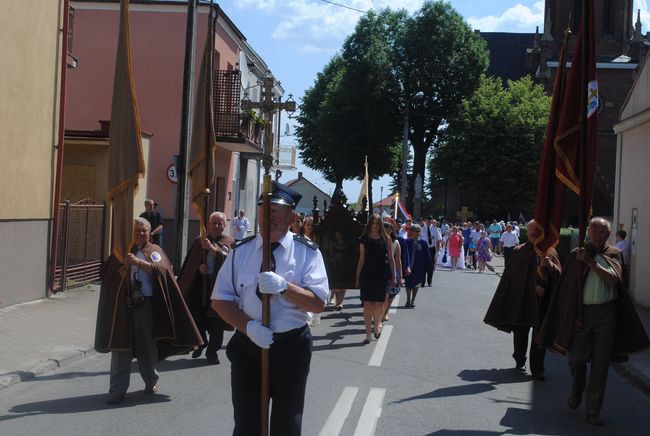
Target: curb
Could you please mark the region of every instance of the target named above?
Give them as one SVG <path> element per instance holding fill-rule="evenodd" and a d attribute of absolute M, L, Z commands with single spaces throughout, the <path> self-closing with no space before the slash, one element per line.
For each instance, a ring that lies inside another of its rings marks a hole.
<path fill-rule="evenodd" d="M 59 359 L 49 359 L 36 365 L 28 370 L 19 370 L 0 376 L 0 390 L 1 390 L 17 383 L 31 380 L 41 375 L 48 373 L 84 359 L 97 353 L 93 348 L 86 350 L 77 350 L 69 355 Z"/>

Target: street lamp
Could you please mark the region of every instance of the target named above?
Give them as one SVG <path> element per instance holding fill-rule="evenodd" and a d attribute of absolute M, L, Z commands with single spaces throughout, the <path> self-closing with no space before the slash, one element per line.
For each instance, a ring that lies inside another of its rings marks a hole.
<path fill-rule="evenodd" d="M 381 186 L 380 189 L 380 212 L 384 213 L 383 212 L 383 186 Z"/>
<path fill-rule="evenodd" d="M 424 92 L 419 91 L 409 96 L 406 102 L 403 119 L 403 133 L 402 156 L 401 190 L 400 196 L 405 202 L 407 197 L 407 164 L 408 154 L 409 120 L 409 106 L 413 100 L 420 100 L 424 98 Z"/>

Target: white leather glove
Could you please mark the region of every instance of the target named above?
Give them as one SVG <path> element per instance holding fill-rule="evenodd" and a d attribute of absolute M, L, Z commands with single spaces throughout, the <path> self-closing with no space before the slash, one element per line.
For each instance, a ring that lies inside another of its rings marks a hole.
<path fill-rule="evenodd" d="M 268 271 L 270 272 L 262 272 L 258 274 L 258 281 L 259 289 L 261 293 L 270 294 L 279 294 L 287 289 L 287 283 L 285 279 L 281 276 L 274 272 Z"/>
<path fill-rule="evenodd" d="M 249 338 L 259 347 L 264 349 L 268 349 L 273 342 L 273 332 L 268 328 L 262 325 L 261 321 L 257 320 L 249 320 L 246 326 L 246 333 Z"/>

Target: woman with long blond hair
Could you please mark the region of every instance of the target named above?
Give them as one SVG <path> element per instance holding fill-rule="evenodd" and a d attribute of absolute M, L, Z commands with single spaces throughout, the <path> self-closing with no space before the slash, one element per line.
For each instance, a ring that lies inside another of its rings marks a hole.
<path fill-rule="evenodd" d="M 366 338 L 362 341 L 366 344 L 370 343 L 371 335 L 371 326 L 374 325 L 374 336 L 378 340 L 381 334 L 381 326 L 384 310 L 384 305 L 387 287 L 396 285 L 394 260 L 390 250 L 392 243 L 388 234 L 384 228 L 381 217 L 377 214 L 371 214 L 360 238 L 360 253 L 356 273 L 356 286 L 360 289 L 361 299 L 363 303 L 363 310 Z"/>

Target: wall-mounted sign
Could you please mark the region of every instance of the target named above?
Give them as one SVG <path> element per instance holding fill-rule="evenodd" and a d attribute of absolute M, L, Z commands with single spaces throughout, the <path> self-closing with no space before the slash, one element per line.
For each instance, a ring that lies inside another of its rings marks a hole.
<path fill-rule="evenodd" d="M 167 177 L 169 181 L 173 183 L 177 183 L 178 181 L 178 177 L 175 164 L 171 164 L 167 169 Z"/>

